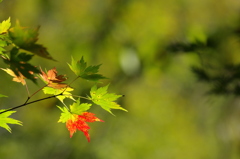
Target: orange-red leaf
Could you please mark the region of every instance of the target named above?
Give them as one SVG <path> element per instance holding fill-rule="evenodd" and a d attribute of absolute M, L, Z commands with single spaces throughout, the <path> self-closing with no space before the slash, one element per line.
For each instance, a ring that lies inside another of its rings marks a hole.
<path fill-rule="evenodd" d="M 46 82 L 48 86 L 56 89 L 66 88 L 67 86 L 67 84 L 63 83 L 62 82 L 66 80 L 66 79 L 65 75 L 57 75 L 57 73 L 56 68 L 54 68 L 50 70 L 46 73 L 40 69 L 41 73 L 40 75 L 45 82 Z"/>
<path fill-rule="evenodd" d="M 66 123 L 67 129 L 68 129 L 70 133 L 70 136 L 71 138 L 76 131 L 77 130 L 82 131 L 86 137 L 89 143 L 90 141 L 90 136 L 88 131 L 90 128 L 87 124 L 86 122 L 90 122 L 99 121 L 103 122 L 103 121 L 96 117 L 95 118 L 95 114 L 89 112 L 85 112 L 80 115 L 74 115 L 73 119 L 69 119 Z"/>

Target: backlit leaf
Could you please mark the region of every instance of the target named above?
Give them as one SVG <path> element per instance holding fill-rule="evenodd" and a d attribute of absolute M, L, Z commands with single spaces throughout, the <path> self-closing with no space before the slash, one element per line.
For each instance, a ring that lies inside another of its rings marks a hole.
<path fill-rule="evenodd" d="M 64 83 L 61 83 L 67 79 L 65 75 L 57 75 L 57 71 L 56 68 L 54 68 L 50 70 L 46 73 L 41 69 L 41 73 L 40 76 L 45 83 L 50 87 L 57 89 L 59 89 L 66 88 L 68 85 Z"/>
<path fill-rule="evenodd" d="M 71 93 L 69 92 L 73 91 L 73 88 L 69 87 L 67 88 L 57 89 L 50 87 L 45 87 L 44 86 L 43 91 L 45 94 L 57 95 L 59 96 L 55 97 L 58 98 L 63 104 L 64 102 L 62 101 L 66 98 L 67 98 L 71 99 L 75 101 L 75 99 L 73 98 Z M 60 94 L 62 93 L 62 95 L 59 95 Z"/>
<path fill-rule="evenodd" d="M 118 109 L 122 110 L 127 111 L 127 110 L 123 108 L 118 104 L 114 101 L 116 100 L 120 97 L 122 97 L 122 95 L 117 95 L 113 93 L 107 93 L 108 85 L 104 87 L 97 88 L 96 84 L 95 86 L 92 87 L 90 93 L 91 97 L 89 97 L 94 103 L 100 106 L 107 111 L 112 114 L 111 109 Z"/>
<path fill-rule="evenodd" d="M 18 77 L 11 69 L 7 68 L 5 69 L 1 68 L 1 69 L 13 77 L 13 81 L 21 83 L 24 85 L 26 84 L 25 78 L 20 72 Z"/>
<path fill-rule="evenodd" d="M 92 104 L 86 103 L 84 103 L 80 104 L 80 98 L 70 106 L 70 109 L 73 114 L 78 114 L 78 115 L 90 109 L 90 108 Z"/>
<path fill-rule="evenodd" d="M 59 106 L 57 106 L 62 112 L 59 120 L 57 121 L 60 122 L 65 123 L 67 121 L 72 118 L 72 114 L 70 113 L 66 107 L 63 107 L 63 108 Z"/>
<path fill-rule="evenodd" d="M 8 45 L 7 42 L 9 39 L 7 33 L 7 32 L 11 25 L 10 20 L 10 16 L 9 18 L 1 23 L 0 24 L 0 55 L 5 56 L 7 55 L 5 54 L 4 53 L 5 49 L 3 48 L 6 47 Z"/>
<path fill-rule="evenodd" d="M 9 131 L 11 134 L 11 128 L 7 125 L 9 124 L 13 124 L 22 125 L 22 123 L 18 120 L 10 118 L 9 117 L 11 114 L 17 112 L 15 111 L 9 111 L 5 112 L 1 114 L 0 115 L 0 127 L 2 127 Z M 3 109 L 1 110 L 0 111 L 1 112 L 5 110 Z"/>
<path fill-rule="evenodd" d="M 96 117 L 95 114 L 89 112 L 85 112 L 80 115 L 73 114 L 71 119 L 67 120 L 66 124 L 67 128 L 68 129 L 70 133 L 70 136 L 71 138 L 76 131 L 77 130 L 82 131 L 86 137 L 89 143 L 90 141 L 90 137 L 89 132 L 88 132 L 90 128 L 87 123 L 88 122 L 92 122 L 99 121 L 103 122 L 103 121 Z"/>
<path fill-rule="evenodd" d="M 6 20 L 5 20 L 1 23 L 0 24 L 0 34 L 7 32 L 11 25 L 10 18 L 10 17 Z"/>

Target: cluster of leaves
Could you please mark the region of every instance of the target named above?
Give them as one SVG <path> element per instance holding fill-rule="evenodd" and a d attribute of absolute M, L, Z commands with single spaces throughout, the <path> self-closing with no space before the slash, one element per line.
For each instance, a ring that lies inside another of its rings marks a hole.
<path fill-rule="evenodd" d="M 87 122 L 102 121 L 89 111 L 93 104 L 98 105 L 105 110 L 112 114 L 112 109 L 118 109 L 127 111 L 115 102 L 121 95 L 117 95 L 113 93 L 108 93 L 108 85 L 98 88 L 96 84 L 102 79 L 106 79 L 107 78 L 98 73 L 99 69 L 101 65 L 92 66 L 88 66 L 83 57 L 79 60 L 72 59 L 71 64 L 68 64 L 71 70 L 76 74 L 76 78 L 72 80 L 69 84 L 65 83 L 67 77 L 64 75 L 58 75 L 57 69 L 55 68 L 45 71 L 30 64 L 29 62 L 34 55 L 40 56 L 49 60 L 54 60 L 45 47 L 39 44 L 37 44 L 39 27 L 33 28 L 21 27 L 18 21 L 15 26 L 11 28 L 10 17 L 9 19 L 0 23 L 0 54 L 3 60 L 8 66 L 8 68 L 0 68 L 13 77 L 13 81 L 18 82 L 27 87 L 26 78 L 36 83 L 39 78 L 46 84 L 34 93 L 32 95 L 28 92 L 29 95 L 25 103 L 5 110 L 0 110 L 0 126 L 11 132 L 10 127 L 6 124 L 15 124 L 22 125 L 20 121 L 8 117 L 15 112 L 13 110 L 39 101 L 51 98 L 56 98 L 62 102 L 63 106 L 57 106 L 61 112 L 60 118 L 58 122 L 65 123 L 70 133 L 70 137 L 78 130 L 83 132 L 89 142 L 90 140 L 90 136 L 88 132 L 90 128 L 87 124 Z M 70 85 L 78 79 L 82 79 L 95 82 L 90 91 L 90 95 L 85 97 L 71 94 L 75 90 Z M 46 94 L 51 95 L 47 97 L 29 102 L 30 98 L 41 90 Z M 64 103 L 66 98 L 72 100 L 72 105 L 68 106 Z M 80 98 L 88 99 L 89 103 L 81 103 Z M 5 97 L 4 95 L 0 95 L 0 97 Z"/>

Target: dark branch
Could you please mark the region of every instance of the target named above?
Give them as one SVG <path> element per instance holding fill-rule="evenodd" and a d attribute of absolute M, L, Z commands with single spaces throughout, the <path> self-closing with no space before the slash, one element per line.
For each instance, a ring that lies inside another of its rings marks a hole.
<path fill-rule="evenodd" d="M 25 106 L 30 104 L 38 102 L 44 100 L 56 97 L 64 94 L 62 93 L 59 94 L 47 97 L 32 101 L 32 102 L 25 103 L 18 106 L 13 107 L 8 109 L 1 112 L 0 113 L 1 114 L 5 113 L 6 112 L 14 110 Z"/>

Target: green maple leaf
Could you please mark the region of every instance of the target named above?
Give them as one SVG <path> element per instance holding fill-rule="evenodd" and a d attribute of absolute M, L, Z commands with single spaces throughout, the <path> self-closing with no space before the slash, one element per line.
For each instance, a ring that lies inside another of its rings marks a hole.
<path fill-rule="evenodd" d="M 0 24 L 0 34 L 7 32 L 11 25 L 10 18 L 9 16 L 9 18 L 1 23 Z"/>
<path fill-rule="evenodd" d="M 13 124 L 22 125 L 22 123 L 18 120 L 10 118 L 9 117 L 11 114 L 17 112 L 15 111 L 9 111 L 5 112 L 1 114 L 0 115 L 0 127 L 3 127 L 4 128 L 11 133 L 11 128 L 7 125 L 9 124 Z M 0 111 L 1 112 L 5 110 L 3 109 L 1 110 Z"/>
<path fill-rule="evenodd" d="M 23 49 L 27 49 L 27 48 L 31 47 L 31 45 L 35 44 L 38 39 L 38 33 L 39 27 L 35 28 L 22 27 L 19 22 L 18 20 L 16 23 L 16 26 L 10 29 L 9 31 L 9 35 L 13 43 L 17 45 L 19 47 Z"/>
<path fill-rule="evenodd" d="M 106 79 L 106 77 L 105 77 L 100 74 L 98 74 L 99 66 L 100 68 L 101 64 L 100 65 L 92 66 L 87 66 L 87 63 L 85 62 L 83 57 L 80 59 L 82 60 L 76 61 L 72 58 L 71 66 L 70 64 L 68 64 L 71 70 L 78 76 L 84 79 L 97 82 L 101 79 Z"/>
<path fill-rule="evenodd" d="M 70 110 L 69 110 L 65 107 L 56 106 L 62 111 L 60 118 L 58 122 L 60 122 L 64 123 L 70 119 L 76 118 L 74 116 L 74 114 L 79 115 L 88 110 L 89 110 L 92 104 L 86 103 L 84 103 L 80 104 L 80 97 L 78 100 L 71 105 L 70 106 Z"/>
<path fill-rule="evenodd" d="M 97 88 L 96 84 L 95 86 L 92 87 L 90 93 L 91 97 L 89 97 L 95 104 L 99 105 L 104 109 L 110 113 L 113 114 L 111 111 L 111 109 L 118 109 L 122 110 L 127 111 L 127 110 L 123 108 L 118 104 L 115 102 L 114 101 L 118 99 L 120 97 L 122 97 L 122 95 L 117 95 L 113 93 L 107 93 L 108 85 L 104 87 Z"/>
<path fill-rule="evenodd" d="M 72 116 L 72 115 L 66 107 L 63 107 L 63 108 L 59 106 L 57 106 L 62 112 L 59 120 L 57 121 L 60 122 L 64 123 L 73 117 Z"/>
<path fill-rule="evenodd" d="M 10 16 L 9 18 L 1 23 L 0 24 L 0 55 L 2 55 L 6 57 L 8 56 L 2 52 L 6 51 L 5 50 L 4 47 L 6 47 L 8 45 L 7 42 L 9 39 L 7 33 L 7 32 L 11 25 L 10 20 Z"/>
<path fill-rule="evenodd" d="M 78 98 L 78 100 L 71 105 L 70 108 L 70 109 L 73 114 L 78 114 L 79 115 L 84 112 L 90 109 L 90 108 L 92 104 L 86 103 L 84 103 L 80 104 L 80 98 Z"/>
<path fill-rule="evenodd" d="M 34 28 L 22 27 L 17 20 L 16 26 L 10 29 L 9 30 L 9 36 L 14 44 L 18 46 L 18 47 L 31 53 L 35 55 L 37 55 L 47 59 L 54 60 L 48 52 L 46 48 L 39 44 L 36 44 L 36 43 L 38 39 L 38 35 L 39 27 Z"/>
<path fill-rule="evenodd" d="M 67 98 L 71 99 L 75 101 L 75 99 L 73 98 L 71 93 L 69 92 L 74 90 L 73 89 L 73 88 L 70 87 L 66 88 L 57 89 L 50 87 L 45 87 L 44 86 L 43 91 L 45 94 L 57 95 L 59 96 L 55 97 L 58 98 L 63 104 L 64 102 L 62 101 L 66 98 Z M 59 95 L 60 94 L 62 93 L 62 95 Z"/>

